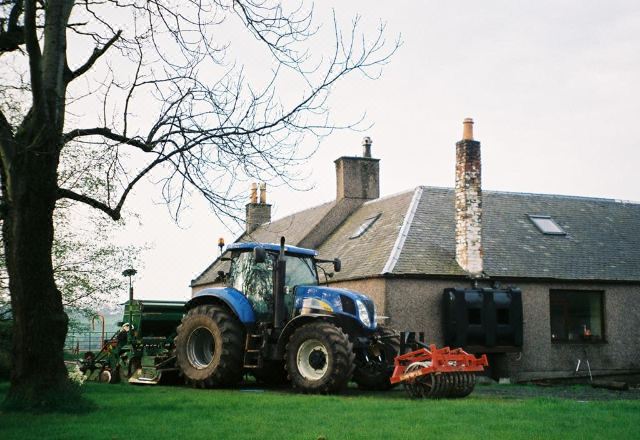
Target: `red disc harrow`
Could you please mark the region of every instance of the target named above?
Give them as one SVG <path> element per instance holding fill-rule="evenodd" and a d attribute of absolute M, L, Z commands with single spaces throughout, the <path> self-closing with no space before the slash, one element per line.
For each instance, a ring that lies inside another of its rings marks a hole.
<path fill-rule="evenodd" d="M 402 383 L 411 397 L 420 398 L 465 397 L 473 391 L 476 381 L 475 373 L 483 371 L 488 364 L 486 355 L 477 358 L 461 349 L 451 349 L 447 347 L 439 349 L 434 345 L 430 345 L 429 349 L 423 348 L 396 357 L 394 362 L 395 366 L 393 375 L 390 379 L 392 384 Z"/>

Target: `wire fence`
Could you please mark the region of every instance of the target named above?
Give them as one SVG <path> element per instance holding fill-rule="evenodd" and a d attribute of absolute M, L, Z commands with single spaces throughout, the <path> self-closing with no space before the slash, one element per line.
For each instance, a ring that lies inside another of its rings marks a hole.
<path fill-rule="evenodd" d="M 104 343 L 104 339 L 108 339 L 113 335 L 106 333 L 104 334 L 100 331 L 86 331 L 82 332 L 73 332 L 68 334 L 64 346 L 65 351 L 76 354 L 79 354 L 88 351 L 100 351 Z"/>

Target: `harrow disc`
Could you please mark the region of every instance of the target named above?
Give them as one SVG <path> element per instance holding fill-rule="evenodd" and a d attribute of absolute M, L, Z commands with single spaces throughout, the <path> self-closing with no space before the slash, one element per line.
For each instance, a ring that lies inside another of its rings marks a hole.
<path fill-rule="evenodd" d="M 454 386 L 450 395 L 450 396 L 455 398 L 458 397 L 462 397 L 463 394 L 467 386 L 466 383 L 466 373 L 454 372 L 452 375 L 454 379 Z"/>
<path fill-rule="evenodd" d="M 429 374 L 427 375 L 418 377 L 413 380 L 403 382 L 403 385 L 408 394 L 413 398 L 421 398 L 430 397 L 435 383 L 433 374 Z M 415 362 L 407 367 L 406 371 L 407 373 L 421 369 L 430 366 L 424 362 Z"/>
<path fill-rule="evenodd" d="M 431 395 L 427 397 L 436 398 L 443 397 L 446 391 L 446 374 L 436 373 L 432 376 L 434 376 L 435 385 L 432 390 Z"/>
<path fill-rule="evenodd" d="M 466 385 L 464 389 L 458 397 L 465 397 L 469 395 L 473 390 L 475 386 L 476 381 L 476 377 L 475 374 L 471 373 L 462 373 L 466 378 Z"/>
<path fill-rule="evenodd" d="M 475 374 L 471 373 L 456 372 L 450 373 L 432 373 L 417 377 L 403 383 L 404 388 L 412 398 L 430 398 L 434 399 L 441 398 L 459 398 L 468 396 L 473 390 L 475 386 Z M 416 362 L 408 367 L 406 371 L 407 373 L 425 368 L 424 363 Z"/>

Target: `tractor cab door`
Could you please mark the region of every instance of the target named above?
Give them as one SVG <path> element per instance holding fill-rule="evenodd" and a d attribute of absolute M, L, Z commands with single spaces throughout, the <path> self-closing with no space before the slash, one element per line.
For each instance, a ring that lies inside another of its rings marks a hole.
<path fill-rule="evenodd" d="M 273 287 L 274 259 L 273 255 L 268 254 L 264 263 L 255 263 L 252 252 L 243 252 L 232 256 L 231 267 L 229 277 L 229 285 L 244 294 L 252 305 L 255 314 L 258 321 L 266 321 L 272 319 L 273 315 Z"/>
<path fill-rule="evenodd" d="M 313 259 L 309 257 L 287 256 L 287 271 L 285 279 L 285 295 L 284 300 L 286 312 L 286 316 L 290 317 L 293 312 L 295 299 L 295 287 L 302 285 L 318 285 L 318 280 L 316 268 Z"/>

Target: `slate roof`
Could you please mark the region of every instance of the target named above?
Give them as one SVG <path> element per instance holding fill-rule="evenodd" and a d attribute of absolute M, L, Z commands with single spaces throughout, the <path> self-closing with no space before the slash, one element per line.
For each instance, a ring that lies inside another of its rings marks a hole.
<path fill-rule="evenodd" d="M 484 248 L 486 272 L 492 276 L 516 276 L 584 280 L 617 280 L 640 281 L 640 204 L 613 200 L 552 195 L 524 194 L 490 192 L 484 197 L 485 227 L 482 233 L 486 236 Z M 545 235 L 532 223 L 527 214 L 549 215 L 567 232 L 566 236 Z"/>
<path fill-rule="evenodd" d="M 483 216 L 482 239 L 484 255 L 484 272 L 491 277 L 543 278 L 566 280 L 640 281 L 640 204 L 606 199 L 536 194 L 483 191 Z M 449 188 L 420 187 L 415 191 L 421 194 L 404 243 L 395 264 L 389 273 L 400 275 L 465 275 L 455 260 L 454 190 Z M 545 235 L 533 224 L 528 215 L 549 215 L 566 231 L 567 235 Z M 352 277 L 347 273 L 340 276 Z"/>
<path fill-rule="evenodd" d="M 640 281 L 640 204 L 615 200 L 555 195 L 485 191 L 483 195 L 483 218 L 482 235 L 484 255 L 484 273 L 490 277 L 538 278 L 568 280 Z M 400 276 L 432 275 L 441 276 L 465 276 L 464 272 L 455 261 L 454 189 L 450 188 L 419 187 L 411 191 L 370 201 L 357 208 L 318 248 L 321 258 L 342 258 L 342 271 L 335 276 L 335 280 L 369 277 L 385 274 Z M 258 228 L 252 237 L 264 241 L 277 242 L 285 225 L 292 233 L 291 238 L 300 237 L 302 233 L 296 228 L 308 229 L 312 218 L 316 225 L 331 208 L 330 204 L 325 204 Z M 566 235 L 544 235 L 531 221 L 527 215 L 549 215 L 566 231 Z M 359 238 L 350 238 L 366 220 L 378 214 L 378 219 Z M 297 243 L 285 234 L 289 243 Z"/>
<path fill-rule="evenodd" d="M 335 280 L 368 276 L 381 273 L 390 255 L 412 199 L 413 191 L 370 201 L 364 204 L 358 209 L 330 235 L 328 239 L 317 249 L 323 258 L 332 258 L 339 257 L 342 262 L 342 271 L 335 274 Z M 350 238 L 366 220 L 378 215 L 380 215 L 376 221 L 358 238 Z"/>
<path fill-rule="evenodd" d="M 281 237 L 285 236 L 288 243 L 296 245 L 328 214 L 331 209 L 335 206 L 336 202 L 332 201 L 327 203 L 304 210 L 285 217 L 281 219 L 262 225 L 250 234 L 243 234 L 238 241 L 252 241 L 268 243 L 279 243 Z"/>

